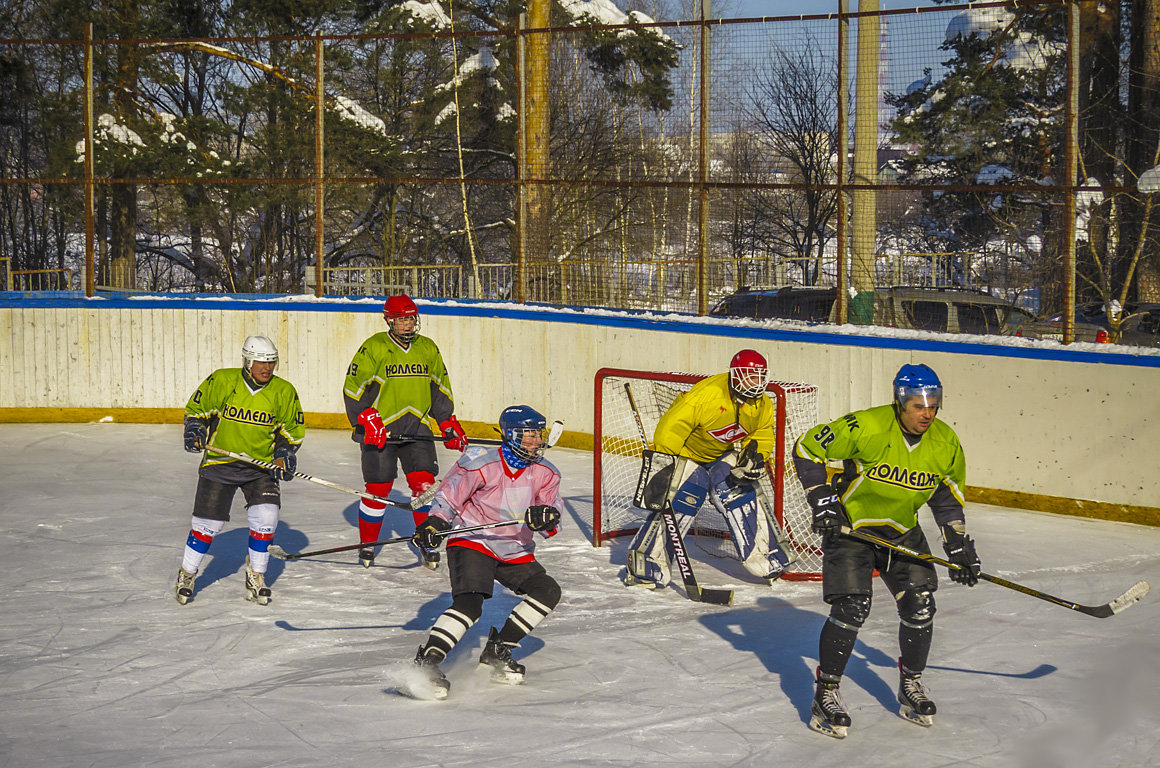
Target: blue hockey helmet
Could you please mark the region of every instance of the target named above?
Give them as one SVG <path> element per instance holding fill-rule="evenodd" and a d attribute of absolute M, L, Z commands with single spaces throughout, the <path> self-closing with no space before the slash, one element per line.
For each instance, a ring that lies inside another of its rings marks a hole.
<path fill-rule="evenodd" d="M 545 431 L 546 427 L 546 418 L 528 405 L 514 405 L 504 409 L 499 418 L 499 426 L 503 445 L 523 462 L 534 463 L 543 458 L 546 447 Z"/>
<path fill-rule="evenodd" d="M 900 368 L 893 381 L 894 400 L 900 407 L 904 406 L 909 399 L 916 397 L 920 398 L 924 406 L 941 407 L 943 391 L 941 382 L 935 372 L 928 366 L 924 364 L 906 364 Z"/>

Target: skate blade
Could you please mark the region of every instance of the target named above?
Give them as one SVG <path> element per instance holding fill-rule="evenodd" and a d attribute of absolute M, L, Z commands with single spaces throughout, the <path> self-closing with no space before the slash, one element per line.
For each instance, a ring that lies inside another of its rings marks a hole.
<path fill-rule="evenodd" d="M 899 711 L 899 715 L 904 719 L 908 721 L 924 727 L 931 727 L 934 723 L 934 715 L 922 715 L 918 713 L 910 707 L 906 705 L 901 705 Z"/>
<path fill-rule="evenodd" d="M 490 682 L 503 685 L 520 685 L 524 683 L 526 675 L 507 671 L 495 669 L 485 664 L 479 664 L 480 670 L 487 670 L 490 674 Z"/>
<path fill-rule="evenodd" d="M 188 604 L 192 600 L 193 596 L 192 592 L 185 591 L 181 591 L 176 593 L 176 599 L 179 604 L 184 605 Z"/>
<path fill-rule="evenodd" d="M 650 590 L 656 589 L 658 585 L 654 581 L 648 580 L 639 580 L 631 574 L 628 574 L 624 577 L 623 582 L 626 587 L 638 587 Z"/>
<path fill-rule="evenodd" d="M 373 559 L 362 559 L 360 558 L 359 562 L 364 568 L 368 568 L 372 567 L 373 563 Z"/>
<path fill-rule="evenodd" d="M 246 599 L 251 602 L 261 605 L 265 605 L 269 604 L 271 597 L 270 593 L 264 594 L 251 592 L 247 592 Z"/>
<path fill-rule="evenodd" d="M 833 738 L 840 739 L 846 738 L 847 734 L 848 726 L 839 726 L 828 723 L 823 719 L 813 715 L 809 723 L 809 728 L 814 731 Z"/>
<path fill-rule="evenodd" d="M 438 685 L 424 681 L 420 683 L 411 682 L 400 688 L 399 692 L 412 698 L 421 701 L 441 701 L 446 699 L 449 694 L 450 685 Z"/>

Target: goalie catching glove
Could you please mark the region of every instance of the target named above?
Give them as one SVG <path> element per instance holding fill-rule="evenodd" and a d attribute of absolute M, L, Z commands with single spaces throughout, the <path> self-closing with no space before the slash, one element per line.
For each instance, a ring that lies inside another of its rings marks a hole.
<path fill-rule="evenodd" d="M 196 453 L 202 451 L 206 447 L 208 434 L 207 428 L 204 422 L 199 419 L 190 417 L 184 420 L 184 447 L 187 452 Z"/>
<path fill-rule="evenodd" d="M 830 484 L 823 484 L 807 490 L 807 499 L 812 512 L 812 530 L 821 533 L 835 533 L 844 525 L 849 525 L 849 521 L 843 504 L 838 494 Z"/>
<path fill-rule="evenodd" d="M 941 527 L 943 538 L 943 547 L 949 561 L 959 568 L 949 570 L 949 576 L 954 582 L 973 587 L 978 581 L 981 570 L 981 563 L 976 551 L 973 539 L 965 534 L 965 530 L 961 522 L 948 524 Z"/>
<path fill-rule="evenodd" d="M 442 540 L 451 529 L 451 524 L 435 515 L 429 515 L 426 519 L 417 526 L 411 540 L 414 545 L 421 549 L 429 550 L 438 548 Z"/>
<path fill-rule="evenodd" d="M 447 420 L 440 423 L 439 425 L 445 445 L 448 449 L 460 451 L 461 452 L 467 448 L 469 443 L 464 431 L 456 417 L 452 415 Z"/>
<path fill-rule="evenodd" d="M 294 450 L 290 446 L 284 445 L 278 445 L 273 452 L 273 463 L 280 465 L 278 468 L 271 469 L 270 472 L 273 479 L 288 482 L 293 479 L 297 464 L 297 459 Z"/>
<path fill-rule="evenodd" d="M 554 507 L 547 505 L 532 505 L 525 511 L 525 523 L 532 531 L 545 531 L 556 527 L 560 521 L 561 517 L 560 512 Z"/>
<path fill-rule="evenodd" d="M 384 447 L 387 439 L 387 431 L 376 408 L 371 407 L 360 413 L 357 422 L 364 430 L 363 442 L 367 445 L 372 445 L 380 449 Z"/>
<path fill-rule="evenodd" d="M 749 483 L 754 483 L 760 480 L 765 470 L 765 459 L 757 450 L 757 443 L 751 439 L 743 448 L 738 458 L 737 463 L 730 471 L 731 476 L 738 481 Z"/>

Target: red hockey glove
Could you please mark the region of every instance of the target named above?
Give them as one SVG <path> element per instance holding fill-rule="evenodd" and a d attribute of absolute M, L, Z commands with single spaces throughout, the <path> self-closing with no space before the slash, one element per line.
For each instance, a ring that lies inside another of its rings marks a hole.
<path fill-rule="evenodd" d="M 462 452 L 470 444 L 461 426 L 456 417 L 452 415 L 445 421 L 439 424 L 447 448 Z"/>
<path fill-rule="evenodd" d="M 373 445 L 378 448 L 383 448 L 387 439 L 387 431 L 378 411 L 373 407 L 365 410 L 358 416 L 358 424 L 364 427 L 364 435 L 363 442 L 368 445 Z"/>

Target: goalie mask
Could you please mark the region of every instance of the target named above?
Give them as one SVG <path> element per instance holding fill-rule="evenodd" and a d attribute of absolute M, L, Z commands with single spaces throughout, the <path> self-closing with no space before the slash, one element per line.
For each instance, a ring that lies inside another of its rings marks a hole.
<path fill-rule="evenodd" d="M 404 294 L 388 297 L 383 308 L 383 314 L 392 335 L 405 344 L 411 343 L 417 335 L 420 327 L 420 319 L 417 307 L 412 299 Z"/>
<path fill-rule="evenodd" d="M 250 336 L 245 339 L 242 349 L 243 369 L 249 375 L 253 362 L 273 362 L 275 370 L 279 359 L 277 349 L 270 339 L 264 336 Z"/>
<path fill-rule="evenodd" d="M 539 461 L 543 458 L 546 447 L 546 418 L 528 405 L 517 405 L 506 408 L 500 415 L 499 424 L 505 457 L 513 468 L 520 468 Z"/>
<path fill-rule="evenodd" d="M 768 379 L 768 366 L 765 358 L 755 350 L 745 349 L 735 354 L 731 362 L 729 372 L 730 389 L 735 396 L 742 399 L 753 399 L 759 397 L 765 392 Z"/>
<path fill-rule="evenodd" d="M 901 366 L 893 381 L 894 399 L 899 408 L 903 408 L 910 399 L 919 398 L 924 407 L 930 407 L 941 408 L 943 391 L 941 383 L 936 373 L 929 367 L 923 364 L 914 365 L 909 364 Z"/>

